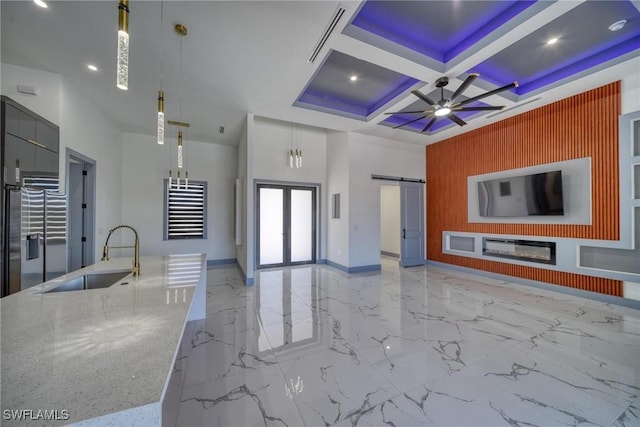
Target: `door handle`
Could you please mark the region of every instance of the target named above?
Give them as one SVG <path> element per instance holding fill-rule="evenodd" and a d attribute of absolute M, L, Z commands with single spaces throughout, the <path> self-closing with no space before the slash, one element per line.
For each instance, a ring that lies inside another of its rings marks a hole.
<path fill-rule="evenodd" d="M 406 230 L 404 227 L 402 230 L 402 238 L 405 239 L 406 239 Z"/>

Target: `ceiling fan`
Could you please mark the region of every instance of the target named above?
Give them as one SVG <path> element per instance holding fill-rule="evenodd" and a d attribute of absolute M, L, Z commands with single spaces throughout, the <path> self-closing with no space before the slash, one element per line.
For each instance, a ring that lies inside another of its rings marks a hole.
<path fill-rule="evenodd" d="M 425 132 L 430 129 L 439 118 L 446 117 L 461 126 L 468 124 L 455 114 L 455 112 L 464 111 L 487 111 L 502 110 L 506 106 L 474 106 L 464 107 L 466 105 L 483 98 L 517 87 L 519 83 L 515 82 L 474 97 L 458 101 L 463 92 L 472 84 L 479 75 L 471 72 L 449 99 L 444 99 L 444 87 L 448 85 L 449 81 L 448 77 L 441 77 L 436 80 L 436 87 L 441 88 L 441 99 L 436 102 L 417 90 L 413 90 L 411 93 L 428 104 L 430 108 L 423 110 L 391 112 L 384 113 L 389 115 L 398 114 L 421 114 L 418 118 L 409 121 L 393 127 L 394 130 L 425 118 L 431 119 L 420 132 Z"/>

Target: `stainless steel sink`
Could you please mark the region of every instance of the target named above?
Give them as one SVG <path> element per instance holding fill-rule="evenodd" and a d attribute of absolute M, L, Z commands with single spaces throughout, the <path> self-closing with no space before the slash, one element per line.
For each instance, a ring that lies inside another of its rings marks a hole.
<path fill-rule="evenodd" d="M 87 274 L 70 280 L 50 290 L 43 292 L 44 293 L 61 292 L 81 290 L 104 288 L 111 286 L 131 273 L 131 271 L 125 271 L 123 272 L 97 273 Z"/>

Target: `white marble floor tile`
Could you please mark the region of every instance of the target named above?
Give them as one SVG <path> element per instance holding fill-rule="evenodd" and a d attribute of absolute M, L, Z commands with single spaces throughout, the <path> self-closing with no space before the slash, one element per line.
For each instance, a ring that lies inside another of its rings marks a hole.
<path fill-rule="evenodd" d="M 382 259 L 382 271 L 350 275 L 330 267 L 317 265 L 256 271 L 256 286 L 245 287 L 236 266 L 208 270 L 207 320 L 193 329 L 184 360 L 180 360 L 171 383 L 173 396 L 181 396 L 177 414 L 167 410 L 167 420 L 177 419 L 177 425 L 220 426 L 252 425 L 325 426 L 541 426 L 590 425 L 621 427 L 640 426 L 640 311 L 439 267 L 398 268 L 396 260 Z M 183 381 L 183 390 L 177 389 L 178 380 Z"/>
<path fill-rule="evenodd" d="M 278 363 L 287 381 L 288 391 L 296 402 L 307 425 L 332 425 L 352 418 L 372 407 L 397 394 L 398 390 L 374 369 L 363 359 L 354 358 L 349 355 L 329 350 L 319 351 L 300 349 L 297 358 Z"/>
<path fill-rule="evenodd" d="M 184 380 L 184 387 L 189 387 L 211 381 L 215 381 L 233 375 L 278 364 L 269 344 L 264 344 L 264 348 L 260 348 L 260 340 L 261 328 L 246 329 L 235 324 L 224 326 L 218 329 L 217 325 L 212 325 L 208 319 L 203 328 L 195 328 L 191 340 L 192 347 L 189 354 L 187 370 Z"/>
<path fill-rule="evenodd" d="M 286 426 L 295 427 L 305 425 L 293 400 L 287 397 L 284 379 L 278 367 L 271 366 L 256 370 L 228 376 L 224 378 L 183 389 L 177 415 L 176 425 L 185 427 L 220 426 Z"/>
<path fill-rule="evenodd" d="M 519 399 L 530 407 L 535 408 L 543 415 L 555 419 L 557 423 L 589 423 L 597 425 L 611 425 L 619 415 L 629 404 L 620 394 L 618 390 L 584 375 L 573 373 L 570 366 L 562 366 L 550 363 L 533 353 L 526 353 L 513 347 L 491 357 L 483 359 L 474 364 L 470 369 Z"/>
<path fill-rule="evenodd" d="M 618 418 L 611 427 L 636 427 L 640 426 L 640 399 L 638 399 L 625 410 Z"/>

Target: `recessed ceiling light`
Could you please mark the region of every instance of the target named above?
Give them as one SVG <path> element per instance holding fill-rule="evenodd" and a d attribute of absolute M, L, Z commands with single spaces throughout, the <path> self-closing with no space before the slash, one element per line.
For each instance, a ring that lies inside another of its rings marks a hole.
<path fill-rule="evenodd" d="M 43 8 L 48 8 L 48 6 L 46 2 L 42 0 L 34 0 L 34 3 L 40 7 Z"/>
<path fill-rule="evenodd" d="M 627 22 L 627 20 L 621 20 L 611 24 L 608 28 L 609 30 L 613 32 L 621 30 L 625 25 Z"/>
<path fill-rule="evenodd" d="M 98 71 L 98 69 L 95 65 L 91 64 L 88 64 L 87 67 L 89 70 L 94 71 Z"/>
<path fill-rule="evenodd" d="M 352 75 L 351 77 L 350 75 L 350 80 L 354 82 L 358 80 L 358 76 L 356 75 Z"/>
<path fill-rule="evenodd" d="M 552 45 L 558 42 L 558 38 L 554 37 L 555 38 L 552 38 L 547 41 L 547 45 Z"/>

